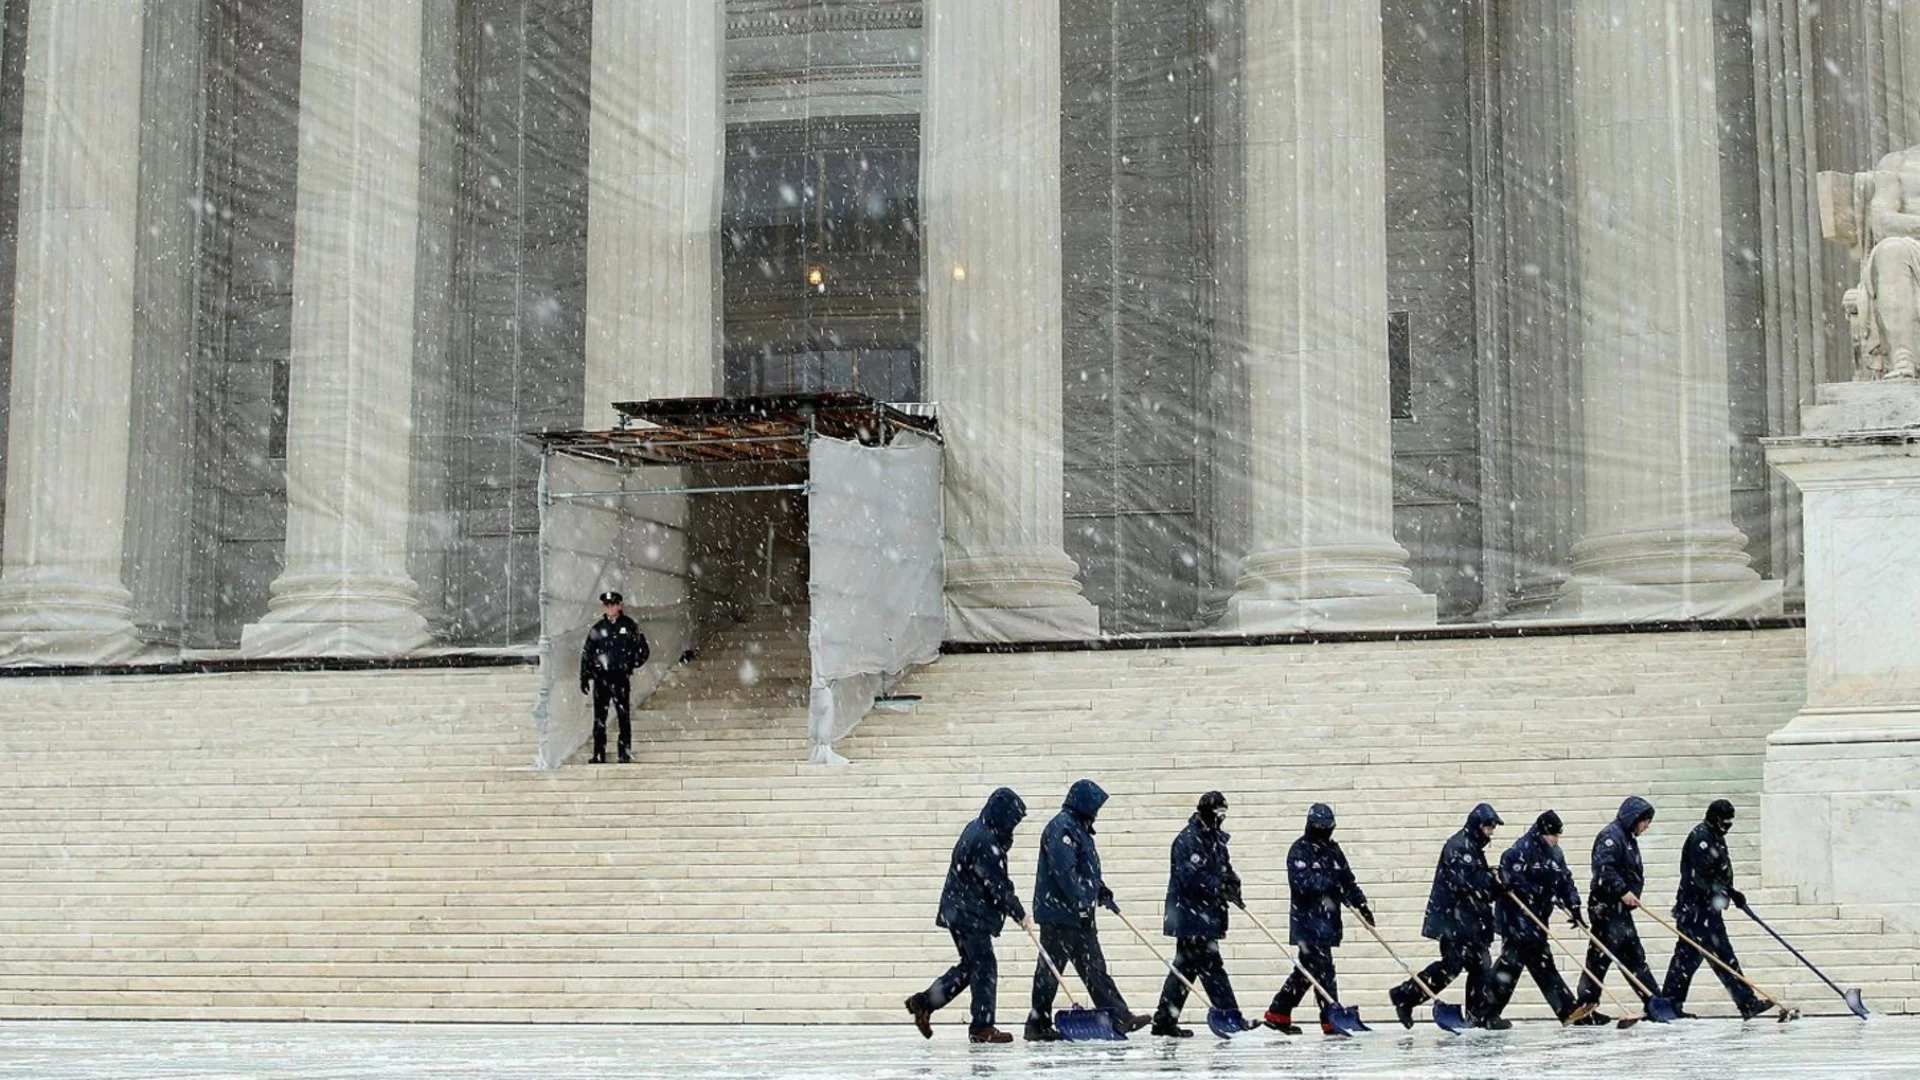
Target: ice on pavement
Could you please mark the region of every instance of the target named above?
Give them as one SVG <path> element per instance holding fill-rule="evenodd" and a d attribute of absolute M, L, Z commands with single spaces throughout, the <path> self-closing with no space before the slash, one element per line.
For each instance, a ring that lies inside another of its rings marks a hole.
<path fill-rule="evenodd" d="M 63 1022 L 0 1023 L 0 1079 L 83 1080 L 114 1078 L 221 1080 L 359 1080 L 402 1078 L 565 1080 L 612 1077 L 684 1080 L 938 1080 L 1111 1080 L 1134 1077 L 1223 1076 L 1253 1080 L 1271 1077 L 1663 1080 L 1702 1077 L 1753 1080 L 1793 1077 L 1904 1078 L 1920 1075 L 1920 1018 L 1811 1019 L 1791 1025 L 1705 1021 L 1630 1029 L 1562 1029 L 1547 1023 L 1520 1024 L 1511 1032 L 1448 1036 L 1427 1025 L 1406 1033 L 1386 1019 L 1371 1035 L 1343 1041 L 1255 1032 L 1223 1044 L 1201 1033 L 1183 1043 L 1137 1037 L 1130 1043 L 968 1046 L 959 1027 L 942 1027 L 925 1042 L 906 1023 L 896 1027 L 673 1027 Z"/>

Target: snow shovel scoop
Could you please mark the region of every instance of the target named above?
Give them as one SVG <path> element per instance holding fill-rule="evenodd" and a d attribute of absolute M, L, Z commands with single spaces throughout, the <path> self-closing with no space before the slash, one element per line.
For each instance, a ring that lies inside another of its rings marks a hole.
<path fill-rule="evenodd" d="M 1864 1004 L 1861 992 L 1858 988 L 1843 989 L 1837 985 L 1749 907 L 1743 904 L 1739 908 L 1846 1002 L 1850 1011 L 1863 1020 L 1871 1017 L 1871 1012 Z"/>
<path fill-rule="evenodd" d="M 1789 1006 L 1751 981 L 1744 974 L 1728 965 L 1703 946 L 1656 913 L 1643 907 L 1644 911 L 1657 923 L 1678 939 L 1698 951 L 1701 956 L 1723 972 L 1731 975 L 1764 999 L 1778 1010 L 1777 1022 L 1784 1023 L 1799 1018 L 1799 1011 Z"/>
<path fill-rule="evenodd" d="M 1114 912 L 1141 943 L 1195 996 L 1208 1004 L 1207 1026 L 1220 1039 L 1229 1039 L 1251 1028 L 1239 1010 L 1225 1010 L 1214 1006 L 1210 998 L 1191 980 L 1178 970 L 1166 956 L 1148 939 L 1126 915 L 1115 909 Z"/>
<path fill-rule="evenodd" d="M 1465 1032 L 1470 1026 L 1461 1008 L 1441 1000 L 1438 995 L 1413 968 L 1408 965 L 1369 921 L 1355 910 L 1356 918 L 1389 955 L 1411 978 L 1431 1002 L 1433 1019 L 1437 1026 L 1451 1033 L 1458 1034 Z"/>
<path fill-rule="evenodd" d="M 1067 984 L 1063 974 L 1042 945 L 1036 933 L 1030 928 L 1025 931 L 1036 947 L 1042 960 L 1068 999 L 1071 1008 L 1057 1011 L 1054 1018 L 1054 1027 L 1062 1040 L 1070 1042 L 1093 1041 L 1126 1041 L 1128 1036 L 1120 1029 L 1110 1009 L 1094 1009 L 1083 1007 Z"/>
<path fill-rule="evenodd" d="M 1645 1019 L 1658 1023 L 1670 1023 L 1680 1018 L 1678 1010 L 1669 999 L 1657 994 L 1650 988 L 1644 985 L 1607 945 L 1585 925 L 1581 928 L 1590 943 L 1610 959 L 1626 978 L 1646 1000 Z M 1606 990 L 1605 983 L 1595 977 L 1594 982 Z M 1624 1017 L 1619 1026 L 1631 1026 Z M 1608 991 L 1609 997 L 1618 1003 L 1618 999 Z M 1639 910 L 1648 910 L 1643 906 Z"/>
<path fill-rule="evenodd" d="M 1372 1030 L 1361 1021 L 1356 1008 L 1342 1005 L 1336 998 L 1311 972 L 1301 965 L 1290 949 L 1253 913 L 1241 903 L 1240 909 L 1282 953 L 1290 963 L 1305 975 L 1320 998 L 1327 1003 L 1326 1010 L 1327 1021 L 1340 1035 L 1347 1036 Z"/>

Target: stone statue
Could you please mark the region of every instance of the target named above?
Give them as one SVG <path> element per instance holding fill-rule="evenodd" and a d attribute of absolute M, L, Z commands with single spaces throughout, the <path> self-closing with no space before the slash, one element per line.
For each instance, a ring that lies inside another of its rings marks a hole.
<path fill-rule="evenodd" d="M 1817 181 L 1824 237 L 1853 247 L 1861 265 L 1860 282 L 1842 298 L 1853 342 L 1856 379 L 1920 379 L 1920 145 L 1884 156 L 1874 171 L 1862 173 L 1821 173 Z"/>

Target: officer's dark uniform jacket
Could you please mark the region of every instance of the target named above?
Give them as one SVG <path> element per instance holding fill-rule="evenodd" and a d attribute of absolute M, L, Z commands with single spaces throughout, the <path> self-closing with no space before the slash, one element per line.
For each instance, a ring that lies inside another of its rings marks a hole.
<path fill-rule="evenodd" d="M 1489 840 L 1481 832 L 1482 825 L 1497 823 L 1497 815 L 1490 805 L 1482 802 L 1469 815 L 1463 828 L 1446 842 L 1436 869 L 1421 933 L 1429 939 L 1487 945 L 1493 940 L 1493 900 L 1497 887 L 1484 852 Z"/>
<path fill-rule="evenodd" d="M 1512 892 L 1543 923 L 1549 922 L 1556 905 L 1570 912 L 1578 911 L 1581 901 L 1574 878 L 1560 849 L 1547 843 L 1537 822 L 1505 851 L 1500 860 L 1501 876 Z M 1540 925 L 1517 908 L 1513 898 L 1503 894 L 1498 900 L 1495 911 L 1496 931 L 1508 941 L 1530 944 L 1545 944 L 1546 936 Z"/>
<path fill-rule="evenodd" d="M 1637 795 L 1625 799 L 1614 821 L 1605 826 L 1596 837 L 1592 851 L 1589 890 L 1589 910 L 1595 929 L 1600 930 L 1604 924 L 1623 923 L 1628 930 L 1631 926 L 1631 912 L 1620 901 L 1627 892 L 1638 896 L 1644 886 L 1644 868 L 1635 829 L 1638 822 L 1653 817 L 1653 805 Z"/>
<path fill-rule="evenodd" d="M 1232 867 L 1229 850 L 1230 834 L 1217 827 L 1209 827 L 1196 812 L 1174 842 L 1170 854 L 1170 877 L 1164 906 L 1163 927 L 1166 936 L 1189 941 L 1216 941 L 1224 938 L 1228 929 L 1228 906 L 1241 900 L 1241 881 Z"/>
<path fill-rule="evenodd" d="M 1034 920 L 1041 924 L 1080 927 L 1091 927 L 1103 887 L 1101 864 L 1094 839 L 1094 820 L 1109 796 L 1092 780 L 1082 779 L 1072 785 L 1060 811 L 1049 823 L 1041 837 L 1034 905 Z"/>
<path fill-rule="evenodd" d="M 1007 853 L 1012 843 L 1014 830 L 1026 813 L 1025 804 L 1013 790 L 1004 787 L 993 791 L 978 818 L 964 829 L 952 852 L 949 870 L 942 893 L 936 925 L 961 934 L 985 933 L 997 936 L 1009 917 L 1017 921 L 1025 919 L 1025 911 L 1008 874 Z"/>
<path fill-rule="evenodd" d="M 616 681 L 630 677 L 631 673 L 644 665 L 649 657 L 649 648 L 646 638 L 632 619 L 623 613 L 610 622 L 604 616 L 589 627 L 583 647 L 580 665 L 580 684 L 584 690 L 591 681 L 601 680 Z"/>
<path fill-rule="evenodd" d="M 1704 820 L 1690 832 L 1683 849 L 1680 870 L 1680 881 L 1672 914 L 1690 923 L 1710 914 L 1718 914 L 1730 906 L 1733 889 L 1733 873 L 1725 832 Z"/>
<path fill-rule="evenodd" d="M 1342 904 L 1358 908 L 1367 905 L 1367 898 L 1359 887 L 1342 849 L 1332 838 L 1330 823 L 1326 829 L 1311 828 L 1290 847 L 1286 869 L 1290 888 L 1289 937 L 1294 944 L 1332 948 L 1343 943 Z"/>

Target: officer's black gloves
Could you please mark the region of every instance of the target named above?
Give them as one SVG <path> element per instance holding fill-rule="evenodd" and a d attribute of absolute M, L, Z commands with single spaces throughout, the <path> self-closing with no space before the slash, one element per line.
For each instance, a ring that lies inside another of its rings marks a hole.
<path fill-rule="evenodd" d="M 1745 894 L 1741 891 L 1737 889 L 1730 889 L 1728 895 L 1733 905 L 1741 910 L 1745 910 L 1747 906 L 1747 900 Z"/>
<path fill-rule="evenodd" d="M 1368 925 L 1377 925 L 1377 921 L 1369 905 L 1363 902 L 1355 909 L 1361 917 Z"/>
<path fill-rule="evenodd" d="M 1569 911 L 1569 925 L 1584 930 L 1588 928 L 1583 913 L 1576 908 Z"/>
<path fill-rule="evenodd" d="M 1112 890 L 1103 884 L 1099 889 L 1097 900 L 1098 904 L 1117 914 L 1121 913 Z"/>
<path fill-rule="evenodd" d="M 586 694 L 590 693 L 590 683 L 586 681 L 582 681 L 580 684 L 580 691 L 582 694 Z"/>

